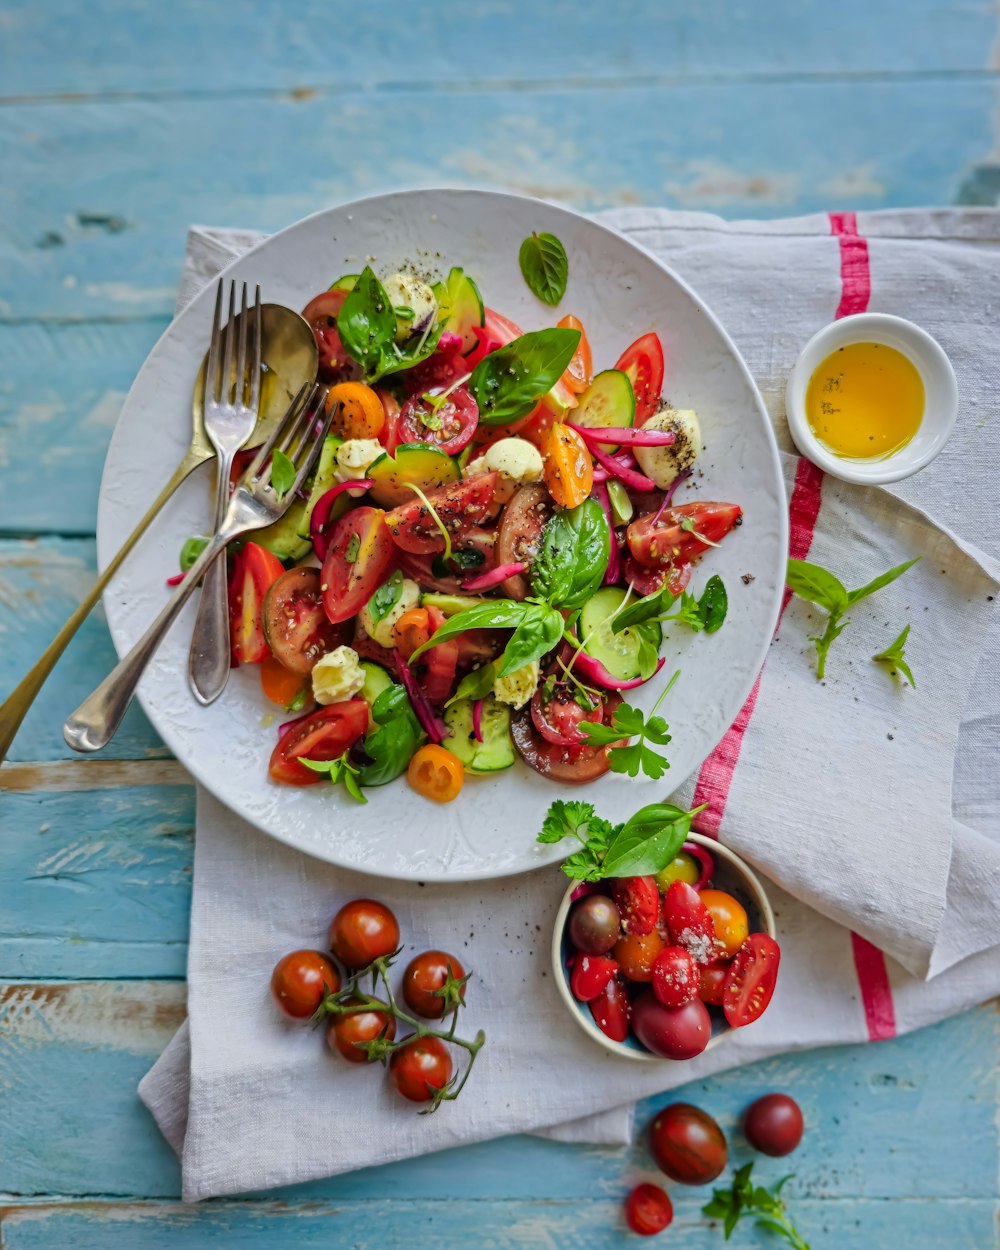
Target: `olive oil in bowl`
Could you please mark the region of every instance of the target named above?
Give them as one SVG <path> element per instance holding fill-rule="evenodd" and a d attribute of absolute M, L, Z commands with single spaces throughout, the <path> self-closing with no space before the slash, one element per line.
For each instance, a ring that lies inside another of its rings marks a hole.
<path fill-rule="evenodd" d="M 921 374 L 907 356 L 893 347 L 873 342 L 847 343 L 826 357 L 811 375 L 805 398 L 806 417 L 812 433 L 828 450 L 839 457 L 858 460 L 884 460 L 906 446 L 918 432 L 925 413 L 925 391 Z"/>

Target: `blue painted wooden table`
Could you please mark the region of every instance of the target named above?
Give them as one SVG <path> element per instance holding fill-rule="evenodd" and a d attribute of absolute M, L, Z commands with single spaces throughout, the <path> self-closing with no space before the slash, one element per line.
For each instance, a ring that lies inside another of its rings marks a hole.
<path fill-rule="evenodd" d="M 709 209 L 733 216 L 911 204 L 993 203 L 1000 188 L 996 126 L 998 17 L 995 0 L 770 0 L 636 0 L 621 6 L 593 0 L 488 0 L 473 7 L 387 0 L 376 6 L 260 0 L 239 6 L 163 0 L 4 0 L 0 5 L 0 571 L 1 691 L 13 685 L 78 600 L 92 574 L 95 507 L 102 457 L 124 390 L 169 318 L 189 222 L 273 228 L 355 193 L 412 183 L 471 182 L 563 199 L 581 208 L 643 202 Z M 185 1209 L 178 1201 L 178 1165 L 135 1097 L 135 1085 L 182 1019 L 193 812 L 187 779 L 136 711 L 103 759 L 68 760 L 59 724 L 113 660 L 106 629 L 96 613 L 37 702 L 0 777 L 0 1240 L 3 1247 L 369 1246 L 608 1247 L 625 1241 L 619 1199 L 651 1166 L 641 1146 L 622 1152 L 513 1139 L 288 1191 Z M 772 1062 L 685 1091 L 731 1126 L 748 1099 L 767 1088 L 786 1088 L 803 1104 L 809 1128 L 788 1194 L 816 1248 L 996 1246 L 998 1013 L 992 1004 L 905 1040 Z M 703 1194 L 675 1190 L 679 1218 L 668 1238 L 691 1247 L 719 1246 L 723 1238 L 696 1215 Z M 737 1244 L 764 1244 L 764 1235 L 740 1231 Z"/>

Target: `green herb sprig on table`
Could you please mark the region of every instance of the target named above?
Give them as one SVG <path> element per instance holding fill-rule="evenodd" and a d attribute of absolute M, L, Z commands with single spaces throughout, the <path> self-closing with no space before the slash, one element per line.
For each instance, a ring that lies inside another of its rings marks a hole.
<path fill-rule="evenodd" d="M 904 676 L 913 689 L 916 685 L 914 677 L 905 659 L 905 646 L 910 630 L 909 623 L 890 646 L 873 656 L 873 660 L 891 665 L 893 669 Z"/>
<path fill-rule="evenodd" d="M 725 1238 L 728 1242 L 741 1217 L 754 1216 L 755 1226 L 771 1232 L 781 1237 L 795 1250 L 810 1250 L 809 1245 L 795 1228 L 788 1216 L 780 1195 L 783 1187 L 792 1176 L 785 1176 L 769 1189 L 763 1186 L 755 1186 L 750 1179 L 754 1163 L 748 1163 L 735 1172 L 731 1188 L 713 1190 L 713 1197 L 702 1209 L 702 1213 L 709 1218 L 722 1220 Z"/>
<path fill-rule="evenodd" d="M 843 614 L 857 603 L 875 593 L 900 577 L 922 557 L 918 556 L 891 569 L 860 588 L 849 591 L 835 575 L 820 565 L 792 558 L 788 562 L 786 581 L 788 586 L 796 595 L 826 610 L 829 615 L 826 627 L 822 635 L 810 636 L 816 647 L 818 680 L 824 678 L 826 659 L 830 647 L 850 621 Z"/>
<path fill-rule="evenodd" d="M 568 277 L 568 258 L 562 243 L 555 235 L 546 232 L 540 233 L 535 232 L 522 242 L 519 252 L 519 262 L 522 275 L 529 288 L 540 300 L 551 306 L 558 305 L 565 293 Z"/>

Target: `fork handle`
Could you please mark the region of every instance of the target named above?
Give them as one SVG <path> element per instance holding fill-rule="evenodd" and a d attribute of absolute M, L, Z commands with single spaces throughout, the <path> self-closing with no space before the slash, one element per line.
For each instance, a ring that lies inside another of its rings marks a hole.
<path fill-rule="evenodd" d="M 205 707 L 221 696 L 231 672 L 229 612 L 225 558 L 219 556 L 208 568 L 205 575 L 189 653 L 189 684 L 196 699 Z M 218 455 L 216 463 L 217 477 L 215 528 L 221 526 L 229 500 L 229 479 L 233 457 L 232 453 Z"/>
<path fill-rule="evenodd" d="M 224 549 L 237 532 L 231 530 L 216 534 L 188 572 L 152 625 L 108 676 L 64 723 L 64 739 L 72 749 L 85 753 L 92 753 L 104 747 L 114 735 L 133 697 L 141 676 L 178 615 L 211 563 Z"/>

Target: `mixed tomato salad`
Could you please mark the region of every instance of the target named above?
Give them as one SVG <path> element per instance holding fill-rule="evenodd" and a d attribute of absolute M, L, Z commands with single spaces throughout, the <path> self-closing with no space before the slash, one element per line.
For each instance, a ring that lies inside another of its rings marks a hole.
<path fill-rule="evenodd" d="M 411 271 L 378 278 L 370 268 L 339 279 L 303 309 L 317 342 L 334 418 L 313 479 L 278 522 L 243 545 L 234 561 L 229 586 L 233 664 L 258 664 L 264 693 L 289 713 L 270 754 L 269 774 L 275 782 L 299 786 L 330 780 L 365 802 L 364 790 L 406 775 L 417 792 L 444 803 L 457 797 L 466 777 L 508 769 L 519 756 L 534 770 L 560 783 L 587 783 L 611 769 L 659 776 L 666 764 L 653 748 L 669 739 L 661 718 L 644 719 L 624 698 L 660 671 L 664 620 L 712 633 L 726 617 L 726 588 L 713 576 L 699 599 L 686 591 L 694 563 L 742 521 L 740 504 L 691 497 L 701 438 L 697 413 L 673 408 L 663 399 L 664 351 L 657 333 L 642 333 L 610 367 L 595 369 L 584 325 L 572 315 L 530 333 L 484 304 L 474 281 L 459 267 L 438 283 Z"/>

